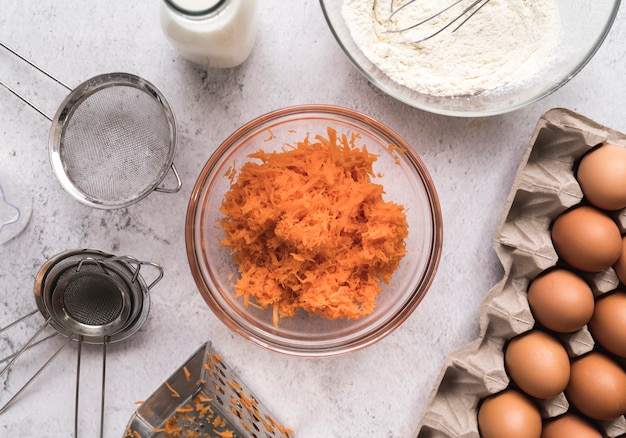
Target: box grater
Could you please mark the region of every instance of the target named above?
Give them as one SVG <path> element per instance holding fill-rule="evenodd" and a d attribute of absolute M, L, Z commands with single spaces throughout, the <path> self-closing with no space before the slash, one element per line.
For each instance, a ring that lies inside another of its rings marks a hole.
<path fill-rule="evenodd" d="M 203 345 L 154 392 L 133 414 L 125 431 L 124 438 L 233 438 L 237 437 L 260 438 L 292 438 L 295 434 L 278 422 L 229 368 L 208 341 Z"/>

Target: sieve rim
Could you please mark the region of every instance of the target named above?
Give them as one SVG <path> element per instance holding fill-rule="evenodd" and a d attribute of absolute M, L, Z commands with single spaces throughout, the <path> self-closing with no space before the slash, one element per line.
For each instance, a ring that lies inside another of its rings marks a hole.
<path fill-rule="evenodd" d="M 80 202 L 91 207 L 103 209 L 110 209 L 123 208 L 142 200 L 155 190 L 171 193 L 177 192 L 181 186 L 177 172 L 173 164 L 177 141 L 177 125 L 173 111 L 169 103 L 161 91 L 152 83 L 136 75 L 122 72 L 113 72 L 98 75 L 86 80 L 71 91 L 62 102 L 53 118 L 49 134 L 48 149 L 50 164 L 57 179 L 63 188 L 73 197 Z M 130 197 L 119 200 L 102 200 L 91 195 L 78 188 L 68 175 L 61 154 L 65 134 L 68 124 L 77 108 L 89 97 L 95 93 L 104 89 L 116 86 L 126 86 L 141 90 L 151 97 L 160 105 L 167 120 L 170 136 L 170 144 L 167 156 L 159 170 L 155 169 L 155 174 L 151 184 L 146 185 L 144 189 Z M 171 170 L 178 181 L 177 187 L 173 189 L 160 189 L 159 186 Z"/>

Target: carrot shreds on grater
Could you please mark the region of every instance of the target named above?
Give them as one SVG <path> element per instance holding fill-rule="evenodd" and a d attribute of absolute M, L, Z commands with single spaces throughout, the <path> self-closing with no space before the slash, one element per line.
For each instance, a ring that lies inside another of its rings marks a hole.
<path fill-rule="evenodd" d="M 293 438 L 294 432 L 280 424 L 228 367 L 219 354 L 212 349 L 211 344 L 206 342 L 150 396 L 136 411 L 128 424 L 124 438 L 238 438 L 242 437 L 255 438 Z"/>

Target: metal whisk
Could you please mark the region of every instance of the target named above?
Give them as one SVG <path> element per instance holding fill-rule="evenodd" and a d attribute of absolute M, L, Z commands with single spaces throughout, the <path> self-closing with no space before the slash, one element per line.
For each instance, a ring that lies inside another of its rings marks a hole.
<path fill-rule="evenodd" d="M 388 33 L 401 34 L 408 36 L 402 42 L 409 44 L 416 44 L 432 38 L 451 28 L 452 33 L 461 27 L 491 0 L 456 0 L 433 13 L 416 19 L 422 0 L 408 0 L 403 3 L 395 0 L 391 0 L 387 18 L 382 20 L 385 26 L 389 28 Z M 381 0 L 374 0 L 374 16 L 378 15 L 377 3 Z M 411 31 L 422 30 L 420 34 Z"/>

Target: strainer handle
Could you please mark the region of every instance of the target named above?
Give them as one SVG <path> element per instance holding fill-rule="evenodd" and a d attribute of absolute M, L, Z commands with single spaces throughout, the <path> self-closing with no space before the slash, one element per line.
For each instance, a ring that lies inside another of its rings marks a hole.
<path fill-rule="evenodd" d="M 158 273 L 158 274 L 157 278 L 150 283 L 147 287 L 148 291 L 149 290 L 160 281 L 163 277 L 164 273 L 163 268 L 159 265 L 155 263 L 151 262 L 141 262 L 141 264 L 148 265 L 152 267 L 157 269 Z"/>
<path fill-rule="evenodd" d="M 0 46 L 45 75 L 65 88 L 69 91 L 72 91 L 71 87 L 70 87 L 56 77 L 52 75 L 42 68 L 23 56 L 13 49 L 11 48 L 1 41 L 0 42 Z M 53 120 L 51 116 L 44 111 L 39 107 L 30 101 L 11 87 L 4 82 L 0 81 L 0 85 L 4 87 L 25 103 L 35 110 L 40 114 L 46 118 L 51 121 Z"/>
<path fill-rule="evenodd" d="M 157 269 L 158 273 L 157 277 L 147 286 L 148 291 L 155 285 L 163 278 L 164 274 L 163 268 L 158 264 L 153 262 L 141 261 L 131 256 L 116 256 L 106 259 L 106 261 L 123 261 L 130 264 L 134 264 L 136 266 L 132 281 L 135 282 L 139 276 L 139 273 L 142 265 L 147 265 Z"/>
<path fill-rule="evenodd" d="M 17 356 L 21 355 L 25 351 L 29 349 L 50 339 L 58 334 L 57 332 L 51 334 L 39 340 L 35 341 L 38 337 L 40 333 L 38 332 L 28 343 L 23 349 L 0 359 L 0 365 L 8 361 L 17 360 Z M 0 334 L 8 330 L 12 327 L 36 314 L 39 309 L 35 309 L 4 327 L 0 328 Z M 8 364 L 5 369 L 0 370 L 0 376 L 2 376 L 9 368 Z M 41 330 L 46 328 L 50 319 L 48 319 Z"/>
<path fill-rule="evenodd" d="M 12 327 L 16 325 L 22 321 L 37 313 L 38 309 L 35 309 L 24 315 L 20 317 L 16 320 L 10 323 L 4 327 L 0 328 L 0 333 L 6 331 Z"/>
<path fill-rule="evenodd" d="M 67 347 L 74 337 L 70 336 L 62 346 L 31 376 L 29 380 L 20 387 L 17 391 L 4 405 L 0 407 L 0 414 L 4 413 L 9 407 L 40 375 L 44 371 Z M 35 342 L 49 325 L 51 318 L 48 318 L 44 323 L 19 351 L 15 354 L 9 362 L 0 372 L 0 376 L 4 375 L 12 369 L 14 364 L 22 355 L 28 349 L 35 344 Z M 32 314 L 28 314 L 27 317 L 31 315 Z"/>
<path fill-rule="evenodd" d="M 159 187 L 155 188 L 155 191 L 167 193 L 176 193 L 180 190 L 182 186 L 182 182 L 176 169 L 174 165 L 172 163 L 171 168 L 172 172 L 174 175 L 176 179 L 176 186 L 173 188 Z"/>

